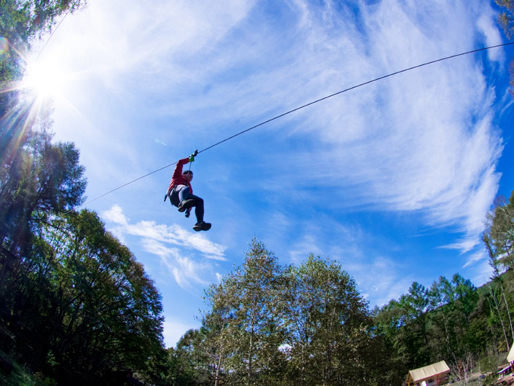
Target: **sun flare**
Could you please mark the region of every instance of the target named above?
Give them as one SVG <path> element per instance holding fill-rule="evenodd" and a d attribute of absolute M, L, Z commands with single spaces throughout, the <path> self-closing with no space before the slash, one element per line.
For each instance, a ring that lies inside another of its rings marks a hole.
<path fill-rule="evenodd" d="M 61 93 L 65 83 L 65 75 L 56 63 L 42 62 L 37 62 L 28 66 L 24 83 L 24 87 L 34 92 L 39 97 L 56 97 Z"/>

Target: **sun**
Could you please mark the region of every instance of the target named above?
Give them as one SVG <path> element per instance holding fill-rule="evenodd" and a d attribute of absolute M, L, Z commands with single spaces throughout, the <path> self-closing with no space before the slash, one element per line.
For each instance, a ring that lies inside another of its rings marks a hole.
<path fill-rule="evenodd" d="M 39 97 L 57 97 L 62 91 L 65 84 L 65 80 L 66 76 L 60 67 L 57 62 L 36 62 L 28 65 L 25 78 L 23 83 L 23 87 L 35 93 Z"/>

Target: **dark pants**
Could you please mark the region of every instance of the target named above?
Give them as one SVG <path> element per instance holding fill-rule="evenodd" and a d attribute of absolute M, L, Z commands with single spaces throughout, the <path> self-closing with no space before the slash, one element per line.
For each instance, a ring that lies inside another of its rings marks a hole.
<path fill-rule="evenodd" d="M 203 222 L 204 212 L 204 200 L 196 195 L 190 194 L 190 190 L 189 187 L 184 187 L 186 188 L 181 189 L 178 194 L 179 198 L 179 202 L 183 202 L 181 201 L 186 200 L 192 199 L 195 200 L 195 214 L 197 219 L 197 223 Z"/>

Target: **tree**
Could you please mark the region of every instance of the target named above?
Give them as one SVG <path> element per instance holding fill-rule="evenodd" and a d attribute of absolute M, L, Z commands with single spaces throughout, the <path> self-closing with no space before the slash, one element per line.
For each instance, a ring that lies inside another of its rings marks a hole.
<path fill-rule="evenodd" d="M 263 244 L 254 239 L 242 266 L 237 267 L 218 284 L 210 287 L 206 292 L 206 301 L 209 307 L 202 320 L 201 343 L 195 345 L 209 360 L 214 385 L 295 385 L 299 383 L 326 385 L 373 385 L 393 383 L 402 380 L 396 374 L 396 364 L 390 360 L 383 338 L 375 327 L 365 300 L 361 297 L 352 278 L 341 267 L 337 262 L 312 256 L 299 267 L 279 267 L 276 257 L 265 248 Z"/>
<path fill-rule="evenodd" d="M 84 167 L 79 164 L 79 152 L 72 143 L 51 144 L 51 136 L 44 132 L 32 134 L 29 145 L 19 150 L 16 162 L 0 171 L 0 245 L 5 251 L 0 256 L 0 294 L 5 294 L 13 289 L 7 284 L 7 274 L 19 272 L 17 265 L 21 263 L 21 259 L 30 257 L 30 249 L 35 245 L 31 242 L 36 231 L 46 223 L 49 217 L 63 211 L 70 210 L 81 203 L 86 186 L 86 181 L 83 177 Z"/>
<path fill-rule="evenodd" d="M 49 269 L 47 256 L 52 253 L 48 246 L 37 236 L 50 218 L 65 210 L 70 210 L 81 203 L 86 184 L 83 174 L 84 168 L 78 163 L 79 153 L 72 143 L 52 144 L 50 135 L 44 132 L 33 132 L 30 136 L 30 140 L 16 151 L 15 161 L 0 169 L 0 297 L 2 301 L 0 308 L 0 322 L 14 326 L 29 313 L 27 307 L 35 307 L 31 311 L 38 316 L 40 302 L 47 303 L 45 291 L 51 287 L 45 275 L 38 274 L 41 267 L 43 274 Z M 0 332 L 0 339 L 6 336 Z M 5 343 L 9 347 L 10 338 Z"/>
<path fill-rule="evenodd" d="M 96 214 L 85 209 L 79 213 L 72 211 L 59 215 L 55 213 L 33 231 L 29 253 L 17 262 L 14 272 L 9 271 L 6 276 L 6 290 L 2 294 L 2 303 L 0 309 L 0 338 L 3 349 L 15 351 L 35 371 L 40 371 L 66 384 L 92 384 L 112 370 L 135 369 L 149 373 L 149 365 L 162 353 L 162 307 L 159 293 L 129 250 L 107 232 Z M 7 250 L 1 249 L 2 255 L 12 254 Z"/>
<path fill-rule="evenodd" d="M 514 262 L 514 191 L 507 203 L 502 198 L 497 202 L 494 209 L 488 216 L 486 229 L 483 234 L 483 240 L 489 252 L 490 257 L 492 261 L 493 267 L 498 266 L 505 269 L 511 267 Z"/>
<path fill-rule="evenodd" d="M 190 330 L 185 333 L 178 342 L 176 348 L 171 348 L 168 350 L 169 360 L 169 374 L 168 381 L 171 386 L 211 385 L 211 376 L 208 357 L 205 352 L 201 347 L 204 343 L 206 330 L 203 328 L 199 330 Z"/>
<path fill-rule="evenodd" d="M 454 295 L 451 284 L 444 276 L 440 276 L 438 282 L 434 282 L 428 294 L 431 308 L 434 312 L 430 315 L 430 319 L 433 324 L 434 332 L 431 337 L 431 346 L 433 352 L 443 353 L 442 347 L 444 347 L 444 353 L 447 358 L 455 358 L 454 348 L 456 339 L 453 319 L 451 318 L 454 308 Z"/>
<path fill-rule="evenodd" d="M 280 289 L 280 268 L 274 255 L 265 248 L 264 244 L 255 239 L 251 241 L 250 249 L 246 254 L 244 265 L 236 268 L 234 272 L 226 276 L 219 285 L 210 287 L 206 294 L 206 299 L 212 308 L 204 319 L 205 327 L 215 334 L 210 334 L 213 349 L 212 354 L 217 363 L 215 367 L 218 373 L 224 369 L 226 374 L 230 372 L 232 378 L 238 378 L 246 384 L 258 384 L 272 372 L 280 361 L 281 328 L 278 304 Z M 222 340 L 218 339 L 222 335 Z"/>
<path fill-rule="evenodd" d="M 100 376 L 111 370 L 132 369 L 147 371 L 149 358 L 159 355 L 162 349 L 162 308 L 160 295 L 130 251 L 106 231 L 103 224 L 94 212 L 83 210 L 79 213 L 72 212 L 64 216 L 53 219 L 38 236 L 50 248 L 51 254 L 41 266 L 50 285 L 48 306 L 40 308 L 45 318 L 46 326 L 38 327 L 35 332 L 41 332 L 41 328 L 46 329 L 43 342 L 35 336 L 30 337 L 31 345 L 38 343 L 54 357 L 55 365 L 46 371 L 54 371 L 56 379 L 70 383 L 79 373 L 83 378 L 86 374 Z"/>
<path fill-rule="evenodd" d="M 430 310 L 431 303 L 429 297 L 429 291 L 421 284 L 414 282 L 410 288 L 408 293 L 401 296 L 399 300 L 393 300 L 381 309 L 376 312 L 375 320 L 379 327 L 379 329 L 385 333 L 390 345 L 394 347 L 401 361 L 405 364 L 407 369 L 411 369 L 423 366 L 430 360 L 430 354 L 428 344 L 428 321 L 427 314 Z"/>
<path fill-rule="evenodd" d="M 376 361 L 372 351 L 374 337 L 371 330 L 372 323 L 366 303 L 357 291 L 355 283 L 338 263 L 310 255 L 307 261 L 298 268 L 289 267 L 286 273 L 285 307 L 286 341 L 288 348 L 288 364 L 291 368 L 289 374 L 298 374 L 297 382 L 308 384 L 345 385 L 372 384 Z"/>
<path fill-rule="evenodd" d="M 387 305 L 375 311 L 375 318 L 379 331 L 383 333 L 386 342 L 393 351 L 400 362 L 406 365 L 404 371 L 425 366 L 443 359 L 456 366 L 467 358 L 473 358 L 486 349 L 487 343 L 493 347 L 496 343 L 488 339 L 487 310 L 484 306 L 486 302 L 485 298 L 480 299 L 478 292 L 471 282 L 456 273 L 451 281 L 442 276 L 428 290 L 418 283 L 414 282 L 407 294 L 401 296 L 398 301 L 393 300 Z"/>
<path fill-rule="evenodd" d="M 231 354 L 235 350 L 234 346 L 238 344 L 233 338 L 231 331 L 231 324 L 234 318 L 234 308 L 232 304 L 235 288 L 227 284 L 225 279 L 218 285 L 211 285 L 206 291 L 205 301 L 211 307 L 202 318 L 202 327 L 205 332 L 205 338 L 197 349 L 204 353 L 208 359 L 212 373 L 211 376 L 214 380 L 214 385 L 218 386 L 224 375 L 225 363 Z"/>
<path fill-rule="evenodd" d="M 514 191 L 507 203 L 502 197 L 498 199 L 492 212 L 488 213 L 486 229 L 481 237 L 485 245 L 489 255 L 489 263 L 493 269 L 492 282 L 490 289 L 492 303 L 498 315 L 504 334 L 507 350 L 510 347 L 506 329 L 510 329 L 510 334 L 511 342 L 514 341 L 514 329 L 511 316 L 510 307 L 507 297 L 507 292 L 504 286 L 504 277 L 503 272 L 511 268 L 514 261 Z"/>

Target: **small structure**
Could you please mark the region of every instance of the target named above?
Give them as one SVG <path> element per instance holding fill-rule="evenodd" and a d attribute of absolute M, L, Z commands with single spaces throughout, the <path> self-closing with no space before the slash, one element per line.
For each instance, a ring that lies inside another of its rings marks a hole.
<path fill-rule="evenodd" d="M 499 366 L 498 369 L 499 371 L 497 372 L 498 376 L 498 379 L 501 379 L 509 374 L 513 373 L 512 372 L 512 367 L 509 363 L 508 365 Z"/>
<path fill-rule="evenodd" d="M 409 371 L 405 384 L 407 386 L 430 386 L 443 385 L 449 383 L 449 377 L 450 369 L 444 360 L 436 363 L 424 367 Z"/>

